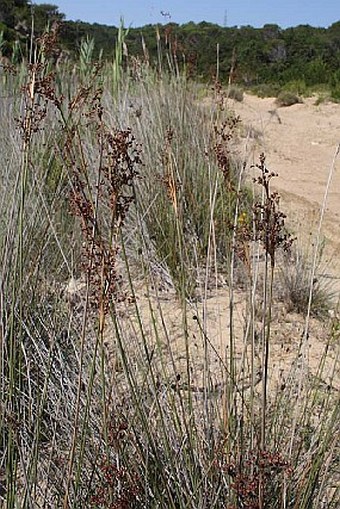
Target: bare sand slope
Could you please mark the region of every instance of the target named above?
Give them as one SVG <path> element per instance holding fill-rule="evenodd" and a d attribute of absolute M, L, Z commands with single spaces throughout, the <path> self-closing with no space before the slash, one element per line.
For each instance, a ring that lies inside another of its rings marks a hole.
<path fill-rule="evenodd" d="M 290 224 L 299 237 L 313 239 L 319 219 L 329 173 L 340 138 L 340 105 L 332 103 L 315 104 L 315 98 L 306 98 L 303 103 L 278 109 L 273 98 L 262 99 L 255 96 L 245 94 L 243 103 L 232 102 L 232 107 L 241 118 L 245 127 L 245 133 L 250 130 L 254 136 L 244 138 L 245 149 L 250 163 L 256 163 L 260 152 L 265 151 L 268 168 L 278 173 L 279 177 L 272 182 L 281 195 L 284 209 L 289 217 Z M 322 235 L 326 243 L 325 254 L 328 269 L 337 280 L 340 276 L 340 156 L 336 158 L 335 168 L 328 197 L 322 230 Z"/>

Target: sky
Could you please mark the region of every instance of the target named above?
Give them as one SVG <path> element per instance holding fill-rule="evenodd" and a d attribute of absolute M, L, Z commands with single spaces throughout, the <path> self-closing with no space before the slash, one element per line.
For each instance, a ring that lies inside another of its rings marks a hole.
<path fill-rule="evenodd" d="M 340 0 L 188 0 L 50 0 L 33 0 L 32 3 L 50 3 L 58 6 L 60 11 L 66 15 L 66 19 L 83 21 L 118 26 L 120 17 L 123 16 L 125 26 L 139 27 L 148 24 L 154 24 L 170 21 L 181 24 L 191 21 L 197 22 L 206 21 L 225 26 L 250 25 L 260 27 L 267 23 L 275 23 L 283 28 L 303 24 L 314 26 L 326 27 L 340 20 Z"/>

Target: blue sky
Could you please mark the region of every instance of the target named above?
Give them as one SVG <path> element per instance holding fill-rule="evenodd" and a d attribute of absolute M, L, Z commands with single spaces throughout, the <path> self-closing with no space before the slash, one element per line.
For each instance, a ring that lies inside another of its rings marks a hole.
<path fill-rule="evenodd" d="M 124 17 L 125 25 L 139 26 L 167 21 L 168 17 L 160 13 L 170 13 L 171 21 L 181 24 L 190 21 L 198 22 L 203 20 L 223 25 L 233 26 L 238 25 L 249 25 L 260 27 L 267 23 L 275 23 L 283 27 L 305 24 L 325 27 L 340 20 L 340 0 L 188 0 L 82 0 L 48 0 L 52 4 L 58 5 L 60 11 L 66 14 L 67 19 L 87 21 L 110 25 L 118 25 L 120 16 Z M 48 3 L 46 0 L 33 0 L 33 3 Z"/>

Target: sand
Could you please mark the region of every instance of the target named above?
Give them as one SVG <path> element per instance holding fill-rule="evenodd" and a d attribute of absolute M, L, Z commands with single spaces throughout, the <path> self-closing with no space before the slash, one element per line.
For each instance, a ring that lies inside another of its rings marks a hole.
<path fill-rule="evenodd" d="M 259 153 L 263 151 L 266 155 L 266 162 L 269 169 L 279 174 L 278 178 L 273 180 L 273 186 L 281 194 L 283 208 L 288 217 L 288 223 L 299 239 L 303 241 L 307 250 L 311 252 L 314 243 L 331 168 L 335 159 L 334 169 L 332 173 L 321 231 L 321 240 L 324 247 L 324 269 L 332 280 L 335 288 L 340 292 L 340 154 L 336 156 L 340 141 L 340 104 L 326 102 L 316 105 L 316 97 L 303 99 L 303 103 L 287 107 L 278 108 L 273 97 L 262 99 L 252 95 L 245 94 L 243 102 L 230 101 L 230 105 L 241 118 L 243 123 L 243 140 L 240 149 L 246 156 L 249 165 L 258 162 Z"/>

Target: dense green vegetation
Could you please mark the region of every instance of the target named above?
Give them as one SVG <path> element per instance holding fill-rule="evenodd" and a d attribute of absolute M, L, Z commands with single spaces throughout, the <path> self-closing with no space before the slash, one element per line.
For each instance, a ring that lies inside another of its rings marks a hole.
<path fill-rule="evenodd" d="M 304 93 L 305 88 L 323 84 L 332 88 L 334 98 L 340 97 L 340 20 L 327 28 L 317 28 L 306 25 L 283 29 L 274 24 L 268 24 L 261 28 L 254 28 L 250 26 L 232 27 L 222 27 L 211 23 L 203 22 L 197 24 L 190 22 L 183 25 L 172 23 L 161 26 L 149 25 L 139 28 L 130 28 L 126 43 L 129 56 L 136 56 L 149 59 L 152 64 L 158 61 L 160 47 L 169 51 L 176 59 L 179 65 L 185 65 L 188 73 L 197 79 L 209 80 L 216 75 L 218 53 L 218 71 L 221 82 L 227 80 L 231 72 L 233 81 L 248 87 L 266 83 L 275 83 L 281 86 L 292 86 L 300 93 Z M 48 22 L 61 21 L 65 18 L 54 5 L 48 4 L 28 6 L 28 0 L 0 0 L 0 27 L 4 32 L 3 54 L 10 56 L 18 45 L 19 40 L 23 51 L 29 39 L 32 15 L 34 15 L 35 32 L 39 35 Z M 81 22 L 63 21 L 61 31 L 61 48 L 71 56 L 76 56 L 82 39 L 89 37 L 94 39 L 97 57 L 101 51 L 104 58 L 112 58 L 119 28 Z"/>

